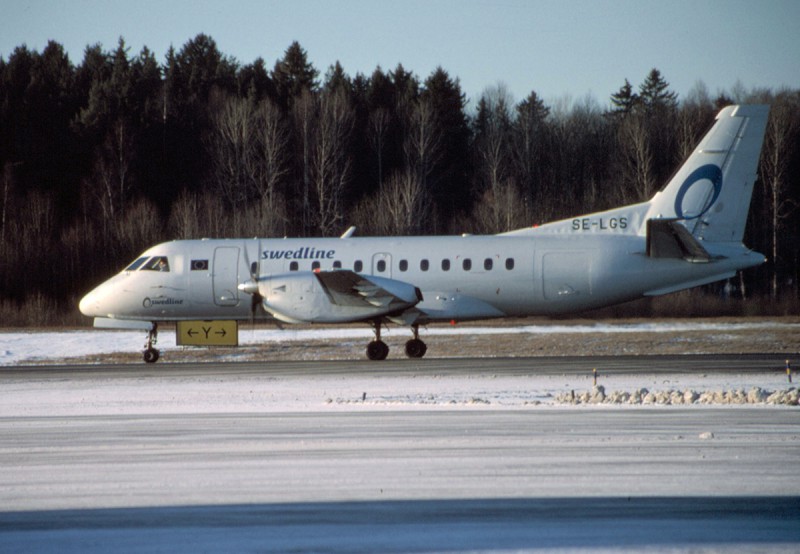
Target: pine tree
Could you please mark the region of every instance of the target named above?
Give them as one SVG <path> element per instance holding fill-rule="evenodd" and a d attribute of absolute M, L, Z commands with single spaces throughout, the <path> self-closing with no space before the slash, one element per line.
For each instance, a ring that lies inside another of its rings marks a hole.
<path fill-rule="evenodd" d="M 513 157 L 515 164 L 518 182 L 530 209 L 538 203 L 543 191 L 541 189 L 541 170 L 545 140 L 546 125 L 545 121 L 549 114 L 549 109 L 533 90 L 516 108 L 516 117 L 513 123 Z"/>
<path fill-rule="evenodd" d="M 284 107 L 291 106 L 295 100 L 301 95 L 303 91 L 315 92 L 318 87 L 317 77 L 319 73 L 308 60 L 307 53 L 296 40 L 287 49 L 282 59 L 277 61 L 272 73 L 272 78 L 275 84 L 279 100 Z"/>
<path fill-rule="evenodd" d="M 277 99 L 277 93 L 273 82 L 266 68 L 264 60 L 259 57 L 251 64 L 246 65 L 239 69 L 237 73 L 237 88 L 238 96 L 247 98 L 255 102 L 267 99 L 274 101 Z"/>
<path fill-rule="evenodd" d="M 653 68 L 639 88 L 639 98 L 645 109 L 650 112 L 661 110 L 674 110 L 677 106 L 677 94 L 669 89 L 669 83 L 664 79 L 659 70 Z"/>
<path fill-rule="evenodd" d="M 617 116 L 624 116 L 630 114 L 636 107 L 640 100 L 639 96 L 633 91 L 633 87 L 626 78 L 625 82 L 618 92 L 611 95 L 611 102 L 615 107 L 611 112 L 612 115 Z"/>
<path fill-rule="evenodd" d="M 448 73 L 439 66 L 425 81 L 422 98 L 430 103 L 441 140 L 441 158 L 431 174 L 430 184 L 432 195 L 442 222 L 449 221 L 457 214 L 465 212 L 471 202 L 467 165 L 470 136 L 470 131 L 464 109 L 467 97 L 462 93 L 458 79 L 451 79 Z"/>

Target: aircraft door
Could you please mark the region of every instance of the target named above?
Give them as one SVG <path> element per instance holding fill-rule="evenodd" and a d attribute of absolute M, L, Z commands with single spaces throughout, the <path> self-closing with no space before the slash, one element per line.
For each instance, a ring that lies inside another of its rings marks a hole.
<path fill-rule="evenodd" d="M 237 306 L 239 303 L 239 293 L 238 289 L 239 279 L 238 273 L 240 249 L 237 247 L 217 247 L 214 252 L 212 280 L 213 284 L 214 302 L 220 306 Z"/>
<path fill-rule="evenodd" d="M 591 295 L 591 252 L 551 252 L 545 253 L 542 260 L 543 268 L 543 291 L 545 300 L 564 302 L 573 302 L 585 300 Z"/>

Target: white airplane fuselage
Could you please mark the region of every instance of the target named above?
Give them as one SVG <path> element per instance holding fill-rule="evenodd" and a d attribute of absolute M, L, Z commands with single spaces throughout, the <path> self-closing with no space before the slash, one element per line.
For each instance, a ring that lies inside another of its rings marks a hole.
<path fill-rule="evenodd" d="M 237 288 L 251 275 L 247 260 L 258 260 L 258 280 L 281 282 L 281 278 L 306 275 L 307 295 L 297 299 L 301 303 L 320 290 L 312 272 L 362 268 L 356 272 L 412 284 L 422 292 L 422 299 L 417 305 L 419 323 L 515 316 L 569 314 L 732 277 L 738 269 L 763 263 L 762 255 L 741 249 L 738 255 L 700 264 L 672 258 L 651 258 L 646 255 L 644 237 L 574 235 L 541 237 L 485 236 L 310 239 L 186 240 L 159 244 L 141 256 L 167 256 L 171 267 L 168 272 L 145 270 L 124 271 L 88 294 L 81 303 L 82 312 L 100 317 L 166 321 L 186 319 L 251 319 L 251 297 Z M 334 321 L 322 314 L 309 313 L 308 322 L 343 322 L 361 319 L 342 317 Z M 200 260 L 208 263 L 195 270 L 191 264 Z"/>

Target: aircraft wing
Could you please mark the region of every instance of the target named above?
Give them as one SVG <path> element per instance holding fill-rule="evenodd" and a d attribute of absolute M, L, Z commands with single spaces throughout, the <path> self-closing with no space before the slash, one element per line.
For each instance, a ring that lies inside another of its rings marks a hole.
<path fill-rule="evenodd" d="M 399 314 L 422 301 L 422 292 L 412 284 L 388 278 L 362 275 L 349 270 L 333 270 L 331 271 L 294 272 L 275 275 L 260 279 L 258 285 L 263 301 L 262 306 L 276 318 L 288 322 L 338 323 L 371 320 L 392 314 Z"/>
<path fill-rule="evenodd" d="M 321 271 L 314 274 L 333 305 L 347 307 L 370 307 L 382 310 L 391 309 L 394 304 L 398 307 L 407 307 L 410 302 L 414 300 L 418 301 L 422 300 L 421 292 L 415 287 L 413 293 L 416 298 L 412 298 L 408 284 L 393 280 L 361 275 L 349 270 L 338 270 L 334 271 Z"/>

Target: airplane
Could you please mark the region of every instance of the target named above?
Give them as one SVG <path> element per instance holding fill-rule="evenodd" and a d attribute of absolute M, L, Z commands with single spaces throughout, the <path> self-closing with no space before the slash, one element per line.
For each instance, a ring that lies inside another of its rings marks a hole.
<path fill-rule="evenodd" d="M 769 110 L 769 105 L 739 105 L 722 108 L 710 130 L 671 179 L 649 201 L 495 235 L 392 237 L 355 237 L 351 228 L 339 238 L 276 238 L 179 240 L 159 244 L 145 251 L 132 264 L 84 296 L 78 305 L 82 314 L 95 318 L 95 327 L 143 329 L 148 332 L 143 359 L 150 364 L 160 358 L 156 345 L 158 323 L 186 320 L 245 320 L 272 318 L 285 323 L 367 323 L 373 326 L 374 338 L 365 347 L 368 360 L 385 360 L 390 350 L 381 339 L 382 326 L 390 322 L 410 328 L 412 335 L 404 347 L 408 358 L 423 358 L 428 348 L 419 336 L 419 327 L 428 323 L 575 313 L 641 298 L 662 295 L 734 277 L 737 271 L 765 263 L 766 257 L 745 247 L 742 240 Z"/>

